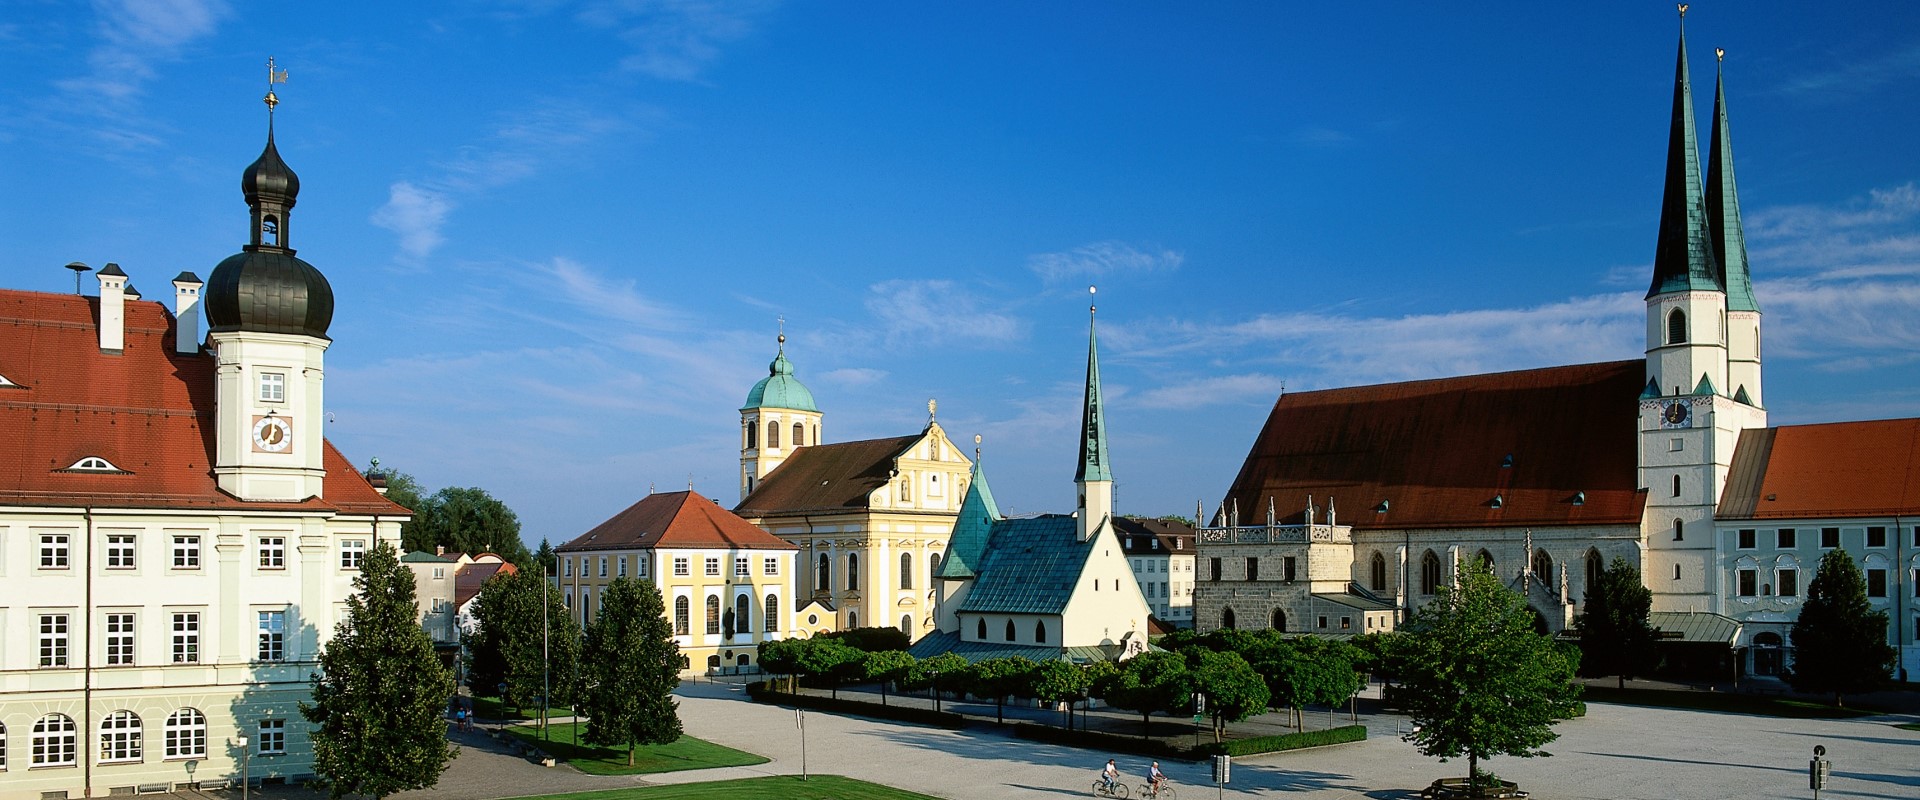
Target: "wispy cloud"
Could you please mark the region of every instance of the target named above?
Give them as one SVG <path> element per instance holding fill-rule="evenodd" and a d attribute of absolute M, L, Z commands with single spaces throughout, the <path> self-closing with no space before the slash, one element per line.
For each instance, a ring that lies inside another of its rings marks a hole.
<path fill-rule="evenodd" d="M 87 138 L 114 151 L 137 150 L 157 144 L 161 138 L 152 132 L 155 126 L 138 121 L 135 100 L 158 74 L 159 66 L 178 59 L 192 44 L 213 34 L 230 10 L 224 0 L 94 0 L 96 42 L 85 59 L 89 70 L 85 75 L 54 81 L 61 113 L 48 116 L 54 124 L 75 126 Z M 94 124 L 111 120 L 117 124 Z"/>
<path fill-rule="evenodd" d="M 608 35 L 626 47 L 617 64 L 624 71 L 672 81 L 697 81 L 706 69 L 723 56 L 724 46 L 752 35 L 761 19 L 780 5 L 772 0 L 498 0 L 493 4 L 509 19 L 553 13 L 567 14 L 587 28 Z"/>
<path fill-rule="evenodd" d="M 1284 380 L 1277 375 L 1251 373 L 1198 378 L 1148 389 L 1135 394 L 1134 405 L 1145 409 L 1188 410 L 1229 403 L 1242 403 L 1251 398 L 1258 403 L 1267 403 L 1284 387 Z"/>
<path fill-rule="evenodd" d="M 1911 311 L 1920 305 L 1920 189 L 1909 183 L 1868 193 L 1835 206 L 1795 205 L 1759 209 L 1749 219 L 1750 260 L 1760 278 L 1756 291 L 1765 316 L 1768 352 L 1779 357 L 1817 359 L 1820 370 L 1857 371 L 1920 361 L 1920 322 Z"/>
<path fill-rule="evenodd" d="M 409 181 L 397 181 L 389 187 L 389 201 L 374 212 L 370 221 L 375 225 L 398 234 L 401 251 L 412 259 L 423 259 L 445 241 L 441 230 L 453 205 L 444 192 L 420 187 Z"/>
<path fill-rule="evenodd" d="M 1920 43 L 1913 43 L 1890 51 L 1870 55 L 1862 59 L 1839 64 L 1829 69 L 1796 76 L 1777 88 L 1783 94 L 1826 98 L 1835 94 L 1857 95 L 1874 91 L 1889 82 L 1907 78 L 1920 77 Z"/>
<path fill-rule="evenodd" d="M 1032 255 L 1028 259 L 1028 267 L 1048 283 L 1081 278 L 1098 278 L 1113 274 L 1146 273 L 1178 270 L 1184 261 L 1182 253 L 1169 249 L 1151 247 L 1143 250 L 1127 243 L 1109 240 L 1082 245 L 1067 251 Z"/>
<path fill-rule="evenodd" d="M 1353 141 L 1354 137 L 1345 132 L 1330 128 L 1317 126 L 1306 126 L 1294 130 L 1287 138 L 1295 145 L 1315 147 L 1330 147 L 1346 145 Z"/>
<path fill-rule="evenodd" d="M 1017 340 L 1025 335 L 1026 325 L 1016 317 L 993 308 L 984 300 L 948 280 L 918 280 L 896 279 L 870 285 L 864 307 L 875 318 L 882 336 L 890 345 L 910 341 L 922 345 L 954 341 L 999 343 Z"/>

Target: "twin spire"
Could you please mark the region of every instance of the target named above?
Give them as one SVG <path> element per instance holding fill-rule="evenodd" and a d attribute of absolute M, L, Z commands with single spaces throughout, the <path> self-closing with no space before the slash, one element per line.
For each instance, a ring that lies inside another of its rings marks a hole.
<path fill-rule="evenodd" d="M 1647 296 L 1690 291 L 1720 291 L 1728 294 L 1728 310 L 1757 310 L 1752 291 L 1733 172 L 1730 133 L 1726 120 L 1724 81 L 1716 69 L 1716 90 L 1707 175 L 1703 181 L 1695 124 L 1684 25 L 1685 4 L 1680 6 L 1682 22 L 1678 52 L 1668 157 L 1652 283 Z M 1716 56 L 1724 58 L 1724 50 L 1716 49 Z"/>
<path fill-rule="evenodd" d="M 1113 480 L 1109 467 L 1104 420 L 1101 405 L 1100 382 L 1097 349 L 1097 334 L 1094 323 L 1095 305 L 1089 304 L 1089 348 L 1083 410 L 1081 455 L 1075 477 L 1077 483 Z M 1090 297 L 1095 291 L 1095 287 L 1089 287 Z"/>

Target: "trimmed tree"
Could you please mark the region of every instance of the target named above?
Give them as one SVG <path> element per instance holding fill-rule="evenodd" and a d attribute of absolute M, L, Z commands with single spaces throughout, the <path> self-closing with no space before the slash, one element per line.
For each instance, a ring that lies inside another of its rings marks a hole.
<path fill-rule="evenodd" d="M 1037 665 L 1032 660 L 1019 656 L 991 658 L 974 663 L 967 672 L 967 683 L 970 693 L 982 697 L 993 697 L 996 703 L 996 723 L 1004 723 L 1004 702 L 1007 696 L 1025 696 L 1030 690 L 1031 680 Z"/>
<path fill-rule="evenodd" d="M 1620 689 L 1627 678 L 1634 677 L 1652 663 L 1658 632 L 1649 623 L 1652 593 L 1643 583 L 1639 570 L 1623 558 L 1616 557 L 1594 585 L 1587 587 L 1582 612 L 1575 620 L 1582 657 L 1582 672 L 1590 676 L 1617 675 Z"/>
<path fill-rule="evenodd" d="M 584 738 L 588 743 L 603 746 L 626 746 L 629 766 L 633 766 L 636 747 L 645 744 L 667 744 L 680 739 L 682 728 L 671 692 L 679 683 L 680 655 L 658 590 L 651 582 L 618 577 L 605 588 L 597 617 L 586 629 L 583 668 L 585 689 L 582 706 L 589 719 Z"/>
<path fill-rule="evenodd" d="M 903 685 L 905 689 L 914 690 L 926 688 L 936 695 L 943 691 L 951 691 L 965 686 L 965 673 L 969 664 L 964 657 L 949 652 L 918 660 L 909 671 Z M 946 676 L 943 690 L 941 676 Z M 936 707 L 939 702 L 935 696 Z"/>
<path fill-rule="evenodd" d="M 1356 670 L 1354 663 L 1365 655 L 1347 643 L 1311 637 L 1282 641 L 1276 637 L 1254 651 L 1253 664 L 1258 674 L 1263 676 L 1270 693 L 1270 702 L 1283 703 L 1290 709 L 1295 727 L 1304 731 L 1304 706 L 1320 704 L 1332 706 L 1348 699 L 1360 688 L 1362 677 Z"/>
<path fill-rule="evenodd" d="M 879 682 L 882 695 L 883 706 L 887 704 L 888 693 L 890 684 L 903 680 L 909 675 L 916 662 L 913 656 L 904 650 L 888 650 L 865 654 L 860 665 L 864 679 Z"/>
<path fill-rule="evenodd" d="M 1888 615 L 1870 605 L 1861 571 L 1846 550 L 1834 549 L 1824 555 L 1808 588 L 1806 601 L 1790 633 L 1795 657 L 1785 679 L 1798 691 L 1833 695 L 1834 706 L 1842 706 L 1845 695 L 1873 690 L 1888 678 L 1896 657 L 1896 650 L 1886 642 Z"/>
<path fill-rule="evenodd" d="M 312 703 L 300 702 L 299 713 L 313 725 L 314 770 L 326 779 L 332 798 L 358 793 L 379 798 L 400 791 L 432 787 L 457 751 L 447 743 L 444 710 L 456 687 L 450 672 L 441 664 L 428 634 L 420 625 L 413 572 L 401 565 L 392 544 L 381 542 L 366 554 L 347 602 L 347 614 L 319 656 L 319 671 L 311 675 Z"/>
<path fill-rule="evenodd" d="M 1221 741 L 1227 723 L 1243 721 L 1266 710 L 1270 697 L 1269 689 L 1261 676 L 1237 653 L 1217 652 L 1203 648 L 1191 648 L 1182 652 L 1186 659 L 1190 677 L 1189 684 L 1194 691 L 1205 696 L 1216 743 Z"/>
<path fill-rule="evenodd" d="M 1539 748 L 1557 738 L 1552 725 L 1573 715 L 1581 687 L 1572 680 L 1578 665 L 1578 650 L 1561 647 L 1534 629 L 1534 615 L 1520 595 L 1502 585 L 1487 567 L 1472 559 L 1460 565 L 1457 586 L 1442 586 L 1436 598 L 1422 607 L 1408 624 L 1403 679 L 1408 712 L 1415 728 L 1403 737 L 1426 755 L 1444 760 L 1467 756 L 1471 792 L 1479 794 L 1487 777 L 1477 768 L 1480 760 L 1496 755 L 1527 757 L 1550 755 Z"/>
<path fill-rule="evenodd" d="M 758 646 L 758 662 L 763 670 L 771 674 L 788 676 L 785 682 L 787 692 L 795 691 L 793 678 L 802 672 L 799 663 L 799 652 L 805 645 L 805 640 L 794 639 L 764 640 Z"/>
<path fill-rule="evenodd" d="M 1122 663 L 1118 671 L 1105 679 L 1096 688 L 1096 693 L 1111 706 L 1142 713 L 1143 737 L 1150 735 L 1150 717 L 1155 712 L 1180 713 L 1189 708 L 1192 699 L 1185 657 L 1173 652 L 1148 652 L 1133 657 Z"/>
<path fill-rule="evenodd" d="M 1051 659 L 1038 663 L 1033 672 L 1029 688 L 1035 699 L 1045 703 L 1066 703 L 1068 729 L 1072 727 L 1072 705 L 1087 698 L 1092 689 L 1093 681 L 1087 670 L 1080 666 L 1061 659 Z"/>
<path fill-rule="evenodd" d="M 848 646 L 835 639 L 820 637 L 805 640 L 795 656 L 795 662 L 801 673 L 829 683 L 833 697 L 837 698 L 837 688 L 850 669 L 849 665 L 859 665 L 865 656 L 863 652 Z"/>

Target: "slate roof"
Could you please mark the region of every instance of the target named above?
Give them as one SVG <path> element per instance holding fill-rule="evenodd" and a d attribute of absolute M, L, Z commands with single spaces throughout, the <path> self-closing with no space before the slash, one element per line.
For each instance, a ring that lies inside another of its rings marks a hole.
<path fill-rule="evenodd" d="M 1632 360 L 1286 394 L 1279 398 L 1226 496 L 1240 511 L 1240 520 L 1263 520 L 1270 497 L 1284 524 L 1300 524 L 1309 494 L 1320 510 L 1334 500 L 1339 522 L 1358 529 L 1453 528 L 1574 525 L 1639 525 L 1646 496 L 1636 485 L 1638 444 L 1633 432 L 1644 378 L 1645 361 Z M 1386 514 L 1374 511 L 1383 500 L 1390 504 Z"/>
<path fill-rule="evenodd" d="M 1155 518 L 1116 517 L 1112 521 L 1123 550 L 1128 556 L 1149 555 L 1194 554 L 1194 527 L 1182 521 Z M 1154 546 L 1153 541 L 1159 541 L 1158 548 Z"/>
<path fill-rule="evenodd" d="M 0 506 L 104 506 L 117 508 L 330 511 L 349 514 L 407 516 L 412 512 L 379 494 L 331 443 L 325 443 L 323 497 L 296 502 L 247 502 L 221 491 L 212 470 L 216 437 L 215 358 L 205 353 L 175 353 L 175 319 L 159 302 L 128 300 L 125 305 L 125 340 L 122 354 L 109 356 L 98 349 L 98 297 L 0 289 L 0 373 L 16 386 L 0 387 L 0 439 L 7 453 L 0 460 Z M 100 456 L 123 471 L 118 473 L 70 472 L 65 469 L 87 456 Z"/>
<path fill-rule="evenodd" d="M 979 577 L 959 609 L 960 613 L 1003 613 L 1062 614 L 1098 537 L 1089 537 L 1088 542 L 1079 542 L 1075 516 L 1053 514 L 1036 517 L 999 520 L 993 525 L 988 546 L 975 571 Z"/>
<path fill-rule="evenodd" d="M 755 488 L 734 510 L 739 516 L 756 518 L 805 512 L 841 512 L 868 508 L 870 494 L 890 481 L 895 460 L 922 437 L 924 433 L 907 436 L 801 447 L 764 477 Z"/>
<path fill-rule="evenodd" d="M 556 552 L 574 552 L 641 549 L 662 547 L 779 550 L 798 550 L 795 546 L 768 533 L 721 507 L 712 500 L 692 491 L 650 494 L 588 532 L 556 548 Z"/>
<path fill-rule="evenodd" d="M 1874 517 L 1920 514 L 1920 419 L 1902 419 L 1789 426 L 1742 431 L 1716 517 L 1720 520 Z"/>

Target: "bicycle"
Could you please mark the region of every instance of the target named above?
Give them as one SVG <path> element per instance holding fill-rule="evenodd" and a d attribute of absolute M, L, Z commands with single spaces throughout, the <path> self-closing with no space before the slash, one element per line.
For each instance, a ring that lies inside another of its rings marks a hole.
<path fill-rule="evenodd" d="M 1110 786 L 1103 776 L 1094 780 L 1091 789 L 1092 795 L 1096 797 L 1116 798 L 1120 800 L 1125 800 L 1129 795 L 1129 788 L 1119 780 L 1115 780 Z"/>
<path fill-rule="evenodd" d="M 1164 780 L 1159 791 L 1155 792 L 1151 783 L 1142 784 L 1138 790 L 1139 797 L 1151 800 L 1177 800 L 1177 792 L 1170 780 Z"/>

